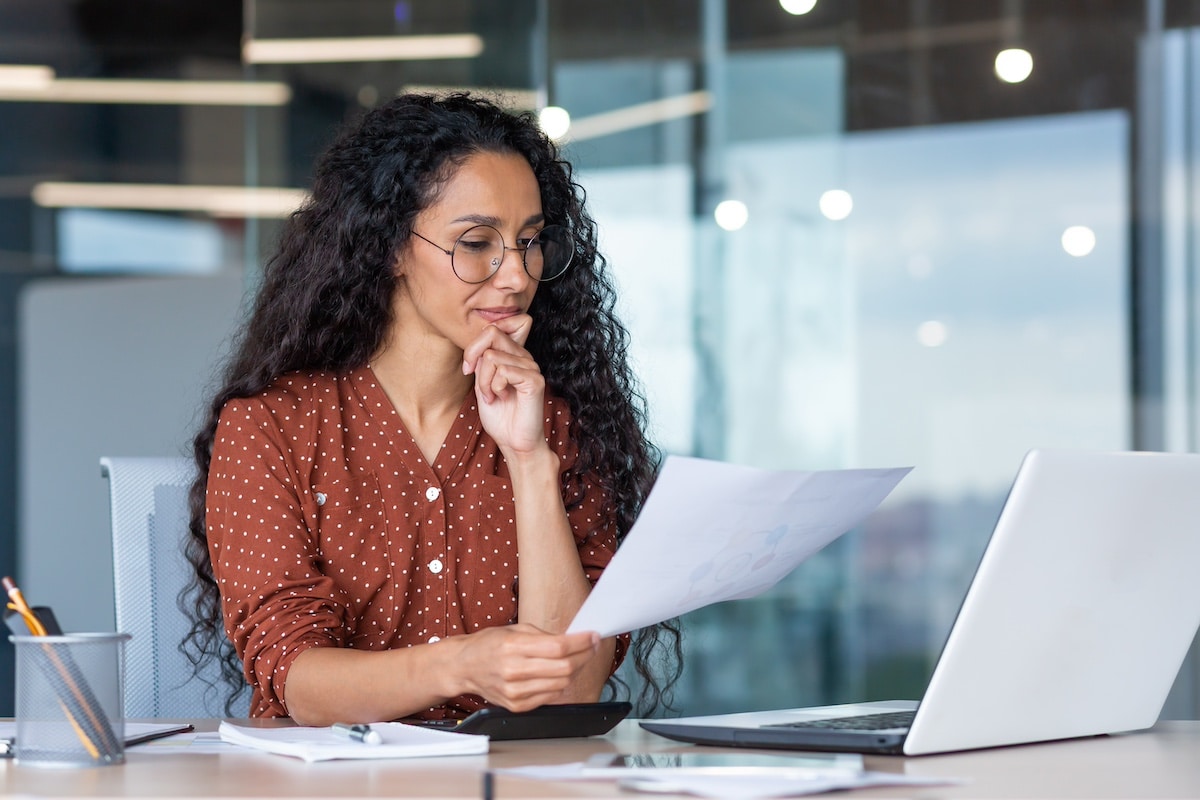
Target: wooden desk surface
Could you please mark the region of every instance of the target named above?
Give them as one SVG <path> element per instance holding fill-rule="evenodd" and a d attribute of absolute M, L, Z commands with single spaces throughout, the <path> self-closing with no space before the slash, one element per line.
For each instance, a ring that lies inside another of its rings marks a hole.
<path fill-rule="evenodd" d="M 608 736 L 588 739 L 515 742 L 493 742 L 488 756 L 308 763 L 293 759 L 255 752 L 183 755 L 150 754 L 131 747 L 125 765 L 71 770 L 25 767 L 7 761 L 0 764 L 0 794 L 60 797 L 375 797 L 480 798 L 484 769 L 575 762 L 599 752 L 687 751 L 692 748 L 644 732 L 632 721 L 625 721 Z M 1168 722 L 1141 733 L 914 758 L 867 757 L 868 769 L 963 779 L 968 782 L 955 786 L 878 788 L 838 794 L 847 800 L 901 796 L 931 798 L 1200 798 L 1200 722 Z M 544 782 L 501 775 L 494 780 L 495 798 L 638 796 L 620 792 L 613 782 Z M 197 724 L 198 729 L 214 731 L 216 722 L 209 719 Z"/>

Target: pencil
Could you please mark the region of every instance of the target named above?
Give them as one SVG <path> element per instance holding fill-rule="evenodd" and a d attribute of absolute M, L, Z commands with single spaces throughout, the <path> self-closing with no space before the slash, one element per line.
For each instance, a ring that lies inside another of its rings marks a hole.
<path fill-rule="evenodd" d="M 74 701 L 73 707 L 82 710 L 85 718 L 79 722 L 86 722 L 97 739 L 96 745 L 103 753 L 93 753 L 93 758 L 109 760 L 119 751 L 120 745 L 98 701 L 79 668 L 71 658 L 69 651 L 60 653 L 49 644 L 45 644 L 44 650 L 55 669 L 59 692 L 64 687 Z"/>
<path fill-rule="evenodd" d="M 21 591 L 10 577 L 4 576 L 0 581 L 9 599 L 7 607 L 20 615 L 25 622 L 33 636 L 45 636 L 47 632 L 44 626 L 26 602 Z"/>

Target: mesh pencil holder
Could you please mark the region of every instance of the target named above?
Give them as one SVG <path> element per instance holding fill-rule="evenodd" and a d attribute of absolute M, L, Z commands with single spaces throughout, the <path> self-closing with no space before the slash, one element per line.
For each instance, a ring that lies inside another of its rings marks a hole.
<path fill-rule="evenodd" d="M 16 649 L 16 678 L 15 689 L 16 735 L 14 754 L 18 764 L 40 766 L 99 766 L 122 763 L 124 759 L 124 649 L 130 635 L 118 633 L 77 633 L 51 636 L 9 636 Z"/>

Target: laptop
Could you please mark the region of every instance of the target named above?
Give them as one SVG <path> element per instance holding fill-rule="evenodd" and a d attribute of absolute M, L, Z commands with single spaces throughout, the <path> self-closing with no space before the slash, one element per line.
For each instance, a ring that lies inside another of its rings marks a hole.
<path fill-rule="evenodd" d="M 1200 623 L 1200 455 L 1132 452 L 1101 453 L 1033 449 L 1025 456 L 922 699 L 642 721 L 641 727 L 674 740 L 709 745 L 913 755 L 948 752 L 1138 730 L 1154 726 Z"/>

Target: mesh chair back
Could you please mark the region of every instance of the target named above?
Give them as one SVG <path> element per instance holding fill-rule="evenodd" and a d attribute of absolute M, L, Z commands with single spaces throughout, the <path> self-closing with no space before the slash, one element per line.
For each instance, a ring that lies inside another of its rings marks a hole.
<path fill-rule="evenodd" d="M 189 518 L 187 496 L 196 469 L 190 460 L 182 458 L 101 458 L 102 473 L 108 478 L 110 491 L 116 621 L 117 631 L 133 634 L 126 651 L 127 676 L 125 699 L 125 716 L 150 718 L 167 717 L 200 718 L 225 716 L 224 703 L 229 691 L 213 661 L 196 676 L 192 663 L 179 648 L 191 624 L 178 605 L 178 596 L 191 578 L 192 568 L 183 555 Z"/>

